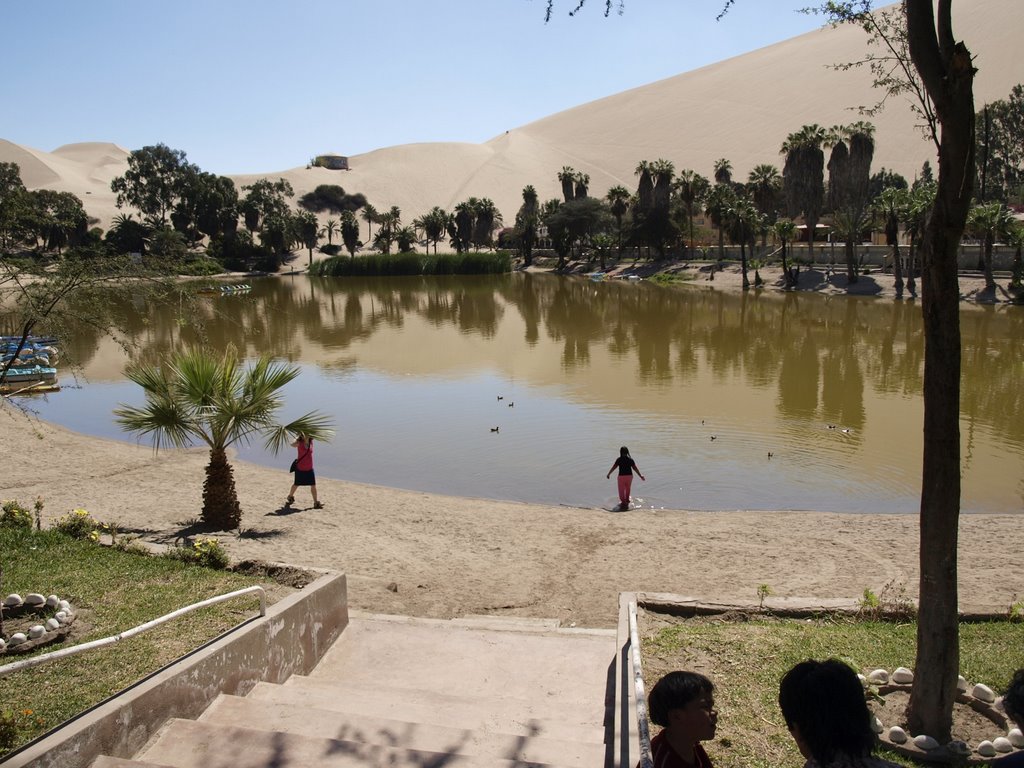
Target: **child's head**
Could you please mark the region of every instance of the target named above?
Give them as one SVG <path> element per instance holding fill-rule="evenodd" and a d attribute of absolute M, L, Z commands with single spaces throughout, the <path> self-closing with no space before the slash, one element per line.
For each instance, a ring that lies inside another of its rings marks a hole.
<path fill-rule="evenodd" d="M 787 725 L 805 757 L 814 758 L 820 765 L 828 765 L 838 754 L 856 758 L 870 755 L 876 741 L 871 725 L 871 716 L 866 703 L 863 687 L 855 672 L 846 664 L 836 659 L 829 659 L 824 661 L 808 660 L 795 665 L 783 678 L 780 684 L 779 705 Z"/>
<path fill-rule="evenodd" d="M 714 737 L 718 714 L 714 708 L 714 685 L 708 678 L 699 673 L 686 671 L 674 671 L 665 675 L 652 688 L 648 697 L 649 711 L 652 722 L 665 728 L 678 730 L 687 740 L 698 741 L 709 740 Z"/>
<path fill-rule="evenodd" d="M 1018 669 L 1015 673 L 1003 697 L 1003 707 L 1008 717 L 1019 727 L 1024 728 L 1024 669 Z"/>
<path fill-rule="evenodd" d="M 623 445 L 620 449 L 620 456 L 624 458 L 629 456 L 629 451 L 628 447 L 624 446 Z"/>

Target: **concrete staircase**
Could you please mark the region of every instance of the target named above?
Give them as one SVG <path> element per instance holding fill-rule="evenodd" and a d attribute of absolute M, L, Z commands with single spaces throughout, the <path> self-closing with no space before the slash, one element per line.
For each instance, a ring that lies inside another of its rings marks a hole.
<path fill-rule="evenodd" d="M 561 630 L 551 621 L 483 617 L 445 621 L 361 615 L 352 617 L 341 637 L 308 675 L 293 675 L 281 684 L 260 682 L 245 696 L 220 694 L 197 720 L 172 719 L 133 760 L 102 756 L 93 761 L 94 768 L 224 768 L 412 766 L 545 766 L 575 768 L 613 766 L 611 738 L 612 679 L 616 652 L 615 630 Z"/>

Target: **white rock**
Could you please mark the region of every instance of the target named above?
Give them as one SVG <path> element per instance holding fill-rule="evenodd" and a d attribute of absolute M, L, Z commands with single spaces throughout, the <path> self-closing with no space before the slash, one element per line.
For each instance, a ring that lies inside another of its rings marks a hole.
<path fill-rule="evenodd" d="M 881 669 L 877 669 L 869 673 L 868 678 L 871 683 L 878 684 L 886 684 L 889 680 L 889 674 L 887 670 Z"/>
<path fill-rule="evenodd" d="M 908 739 L 908 735 L 902 727 L 898 726 L 892 726 L 888 732 L 888 737 L 891 742 L 897 744 L 904 744 Z"/>
<path fill-rule="evenodd" d="M 971 690 L 971 695 L 978 700 L 988 703 L 994 703 L 996 698 L 994 691 L 989 687 L 978 682 Z"/>
<path fill-rule="evenodd" d="M 36 593 L 28 593 L 24 599 L 26 605 L 33 607 L 40 607 L 45 605 L 46 599 L 42 594 Z"/>
<path fill-rule="evenodd" d="M 3 638 L 0 638 L 0 652 L 4 651 L 6 647 L 6 641 L 3 640 Z"/>
<path fill-rule="evenodd" d="M 69 611 L 71 610 L 70 603 L 66 600 L 60 600 L 57 604 L 60 610 Z"/>
<path fill-rule="evenodd" d="M 10 637 L 8 642 L 11 647 L 21 644 L 27 641 L 27 636 L 23 633 L 19 632 L 14 634 Z"/>
<path fill-rule="evenodd" d="M 857 673 L 858 680 L 861 682 L 862 686 L 866 686 L 867 684 L 867 679 L 863 674 L 859 673 Z"/>
<path fill-rule="evenodd" d="M 67 619 L 67 613 L 64 611 L 58 611 L 54 617 L 60 624 L 66 623 Z"/>
<path fill-rule="evenodd" d="M 997 754 L 994 746 L 992 742 L 988 740 L 984 740 L 977 745 L 977 753 L 983 757 L 993 757 Z"/>
<path fill-rule="evenodd" d="M 13 593 L 4 598 L 3 605 L 9 607 L 17 607 L 22 605 L 23 601 L 20 595 Z"/>
<path fill-rule="evenodd" d="M 46 622 L 44 626 L 47 631 L 56 631 L 60 626 L 60 622 L 53 618 L 49 618 Z"/>
<path fill-rule="evenodd" d="M 1007 737 L 1013 746 L 1019 749 L 1024 748 L 1024 734 L 1020 728 L 1014 728 L 1008 731 Z"/>
<path fill-rule="evenodd" d="M 891 678 L 894 683 L 903 684 L 909 684 L 913 682 L 914 676 L 913 672 L 909 669 L 905 667 L 899 667 L 893 671 Z"/>
<path fill-rule="evenodd" d="M 957 682 L 957 690 L 961 693 L 967 692 L 968 684 L 965 678 L 959 674 Z"/>
<path fill-rule="evenodd" d="M 1000 753 L 1008 753 L 1013 750 L 1013 746 L 1009 739 L 1005 737 L 997 737 L 992 742 L 996 751 Z"/>
<path fill-rule="evenodd" d="M 59 603 L 59 599 L 57 595 L 49 595 L 46 600 L 46 607 L 51 608 L 57 607 Z"/>
<path fill-rule="evenodd" d="M 45 634 L 45 630 L 44 626 L 40 625 L 33 625 L 29 630 L 28 635 L 30 639 L 36 639 L 41 637 Z"/>
<path fill-rule="evenodd" d="M 926 734 L 921 734 L 914 737 L 913 742 L 915 746 L 924 751 L 928 751 L 936 749 L 939 745 L 936 739 Z"/>
<path fill-rule="evenodd" d="M 883 732 L 884 728 L 883 724 L 877 716 L 872 716 L 872 727 L 873 731 L 877 734 L 881 734 Z"/>

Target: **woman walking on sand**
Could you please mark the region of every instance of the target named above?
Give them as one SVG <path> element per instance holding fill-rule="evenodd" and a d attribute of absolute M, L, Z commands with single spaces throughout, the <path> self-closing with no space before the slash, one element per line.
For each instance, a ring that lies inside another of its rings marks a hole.
<path fill-rule="evenodd" d="M 323 509 L 323 504 L 318 501 L 315 476 L 313 465 L 313 440 L 300 432 L 290 445 L 297 448 L 297 457 L 291 466 L 295 477 L 284 507 L 291 507 L 295 500 L 294 495 L 298 486 L 310 486 L 314 509 Z"/>
<path fill-rule="evenodd" d="M 630 493 L 634 469 L 641 480 L 646 481 L 635 461 L 630 456 L 628 447 L 622 445 L 619 455 L 606 475 L 606 479 L 610 477 L 612 471 L 618 466 L 618 491 L 620 502 L 620 509 L 628 510 L 630 501 Z"/>

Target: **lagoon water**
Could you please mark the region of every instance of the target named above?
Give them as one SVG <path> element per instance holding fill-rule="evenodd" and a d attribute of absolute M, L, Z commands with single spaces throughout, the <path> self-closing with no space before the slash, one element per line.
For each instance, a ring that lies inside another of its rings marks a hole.
<path fill-rule="evenodd" d="M 316 407 L 335 416 L 337 438 L 315 448 L 318 475 L 443 494 L 608 508 L 616 502 L 615 482 L 604 478 L 621 445 L 628 445 L 648 480 L 634 483 L 634 496 L 641 506 L 670 509 L 776 509 L 900 513 L 918 512 L 921 464 L 923 339 L 920 305 L 911 301 L 766 292 L 724 293 L 693 284 L 669 287 L 538 274 L 489 277 L 332 279 L 295 277 L 256 279 L 251 293 L 202 299 L 197 307 L 126 301 L 121 322 L 141 355 L 160 356 L 198 339 L 218 350 L 232 343 L 249 358 L 266 352 L 301 366 L 301 376 L 286 388 L 286 419 Z M 961 428 L 964 512 L 1024 512 L 1024 307 L 965 306 L 961 314 L 964 352 Z M 116 344 L 84 329 L 61 345 L 80 373 L 62 373 L 63 391 L 32 401 L 42 417 L 87 434 L 132 441 L 114 422 L 111 411 L 119 403 L 142 403 L 141 390 L 122 377 L 127 357 Z M 258 444 L 240 448 L 239 457 L 280 469 L 285 490 L 291 453 L 275 457 Z"/>

